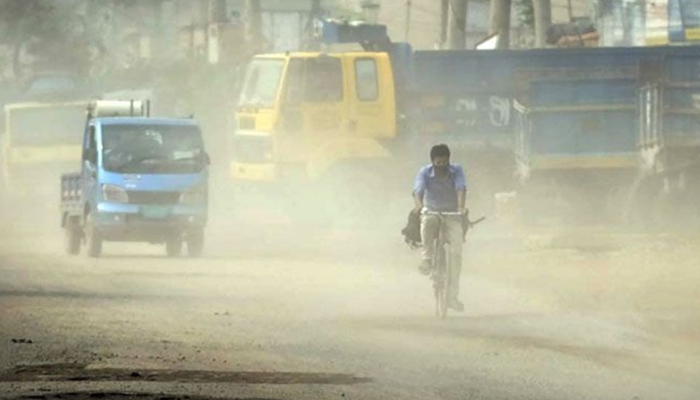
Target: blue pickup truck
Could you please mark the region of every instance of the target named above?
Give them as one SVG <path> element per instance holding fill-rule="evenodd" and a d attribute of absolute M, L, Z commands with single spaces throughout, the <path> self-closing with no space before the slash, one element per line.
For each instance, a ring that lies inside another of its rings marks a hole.
<path fill-rule="evenodd" d="M 146 242 L 165 245 L 168 256 L 179 257 L 185 243 L 189 257 L 197 257 L 202 255 L 208 208 L 208 173 L 209 159 L 198 124 L 193 119 L 155 118 L 148 116 L 148 104 L 140 101 L 96 101 L 88 106 L 88 116 L 84 134 L 81 172 L 61 175 L 61 224 L 65 232 L 67 253 L 76 255 L 84 244 L 89 257 L 100 257 L 104 241 L 127 242 Z"/>

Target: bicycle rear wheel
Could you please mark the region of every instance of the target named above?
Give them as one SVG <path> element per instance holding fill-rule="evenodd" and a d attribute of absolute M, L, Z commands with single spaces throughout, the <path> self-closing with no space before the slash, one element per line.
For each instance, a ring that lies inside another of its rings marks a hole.
<path fill-rule="evenodd" d="M 447 272 L 448 260 L 448 250 L 445 245 L 444 245 L 436 249 L 435 263 L 433 270 L 434 271 L 433 282 L 434 291 L 436 302 L 436 315 L 440 318 L 446 318 L 448 306 L 447 301 L 448 276 Z"/>

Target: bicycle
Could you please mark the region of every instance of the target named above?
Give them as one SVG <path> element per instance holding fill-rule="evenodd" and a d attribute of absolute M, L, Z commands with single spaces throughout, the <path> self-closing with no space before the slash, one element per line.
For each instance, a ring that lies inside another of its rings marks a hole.
<path fill-rule="evenodd" d="M 433 288 L 436 301 L 436 316 L 442 319 L 446 318 L 448 306 L 447 289 L 449 287 L 450 249 L 450 243 L 445 239 L 446 235 L 444 231 L 446 226 L 445 221 L 447 217 L 459 217 L 465 219 L 467 229 L 463 232 L 466 236 L 468 229 L 483 221 L 486 217 L 482 217 L 475 221 L 470 221 L 467 215 L 457 212 L 444 212 L 424 211 L 422 215 L 436 215 L 439 219 L 438 237 L 435 239 L 432 263 L 431 279 L 433 283 Z"/>

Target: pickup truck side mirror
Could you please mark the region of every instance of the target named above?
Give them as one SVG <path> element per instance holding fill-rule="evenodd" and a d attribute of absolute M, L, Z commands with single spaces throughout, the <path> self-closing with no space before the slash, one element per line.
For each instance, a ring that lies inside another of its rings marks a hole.
<path fill-rule="evenodd" d="M 85 160 L 89 162 L 93 165 L 97 163 L 97 154 L 96 149 L 92 148 L 88 148 L 90 149 L 85 149 L 83 152 L 83 160 Z"/>

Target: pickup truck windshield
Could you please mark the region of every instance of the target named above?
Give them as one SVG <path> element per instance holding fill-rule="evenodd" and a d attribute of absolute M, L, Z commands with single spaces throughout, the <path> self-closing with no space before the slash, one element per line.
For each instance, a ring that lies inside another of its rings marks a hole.
<path fill-rule="evenodd" d="M 192 126 L 126 125 L 107 125 L 102 127 L 103 157 L 103 163 L 105 170 L 113 172 L 161 174 L 184 173 L 194 173 L 201 172 L 205 166 L 205 154 L 200 130 Z"/>
<path fill-rule="evenodd" d="M 9 133 L 12 146 L 27 146 L 80 145 L 85 123 L 85 110 L 83 105 L 71 107 L 39 107 L 15 108 L 8 111 L 6 117 L 9 122 Z"/>
<path fill-rule="evenodd" d="M 251 62 L 247 70 L 239 103 L 240 106 L 246 106 L 266 108 L 272 108 L 275 103 L 284 67 L 284 60 L 280 59 L 258 59 Z"/>

